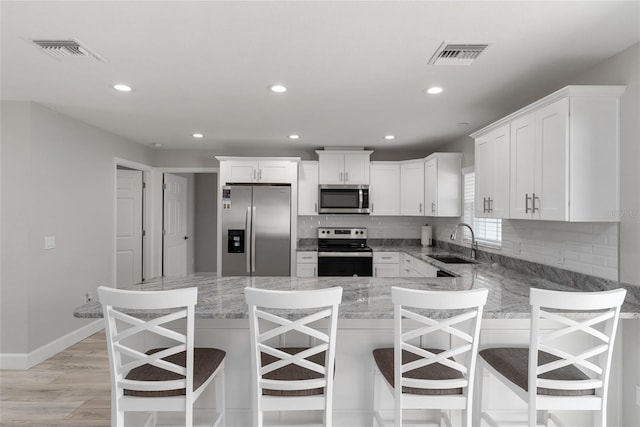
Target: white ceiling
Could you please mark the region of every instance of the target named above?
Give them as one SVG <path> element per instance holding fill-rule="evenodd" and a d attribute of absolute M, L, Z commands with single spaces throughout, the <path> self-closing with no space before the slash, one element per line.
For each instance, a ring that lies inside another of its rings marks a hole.
<path fill-rule="evenodd" d="M 518 1 L 378 2 L 120 2 L 57 2 L 1 1 L 1 94 L 3 100 L 32 100 L 141 144 L 163 143 L 164 148 L 208 149 L 221 154 L 232 150 L 305 149 L 328 146 L 364 146 L 375 149 L 420 150 L 466 135 L 494 120 L 571 82 L 571 77 L 640 41 L 640 2 L 587 1 L 551 2 Z M 443 41 L 493 43 L 471 67 L 428 66 L 427 61 Z M 76 38 L 105 59 L 104 63 L 91 60 L 62 61 L 51 58 L 28 41 L 34 39 Z M 117 93 L 109 86 L 122 81 L 135 87 L 130 94 Z M 271 94 L 266 86 L 281 82 L 290 89 L 284 94 Z M 436 84 L 446 90 L 438 96 L 424 95 L 423 90 Z M 195 140 L 190 136 L 195 130 L 205 134 L 204 140 Z M 386 134 L 397 135 L 393 142 L 383 140 Z M 300 133 L 301 139 L 293 141 L 286 136 Z"/>

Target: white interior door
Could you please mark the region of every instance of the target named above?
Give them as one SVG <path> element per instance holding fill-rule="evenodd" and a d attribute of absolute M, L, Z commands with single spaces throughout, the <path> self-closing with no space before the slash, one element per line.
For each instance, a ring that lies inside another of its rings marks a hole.
<path fill-rule="evenodd" d="M 164 217 L 163 276 L 181 277 L 187 275 L 187 240 L 189 237 L 187 234 L 187 179 L 179 176 L 166 173 L 164 176 Z"/>
<path fill-rule="evenodd" d="M 142 281 L 142 202 L 142 171 L 117 169 L 116 236 L 116 258 L 117 268 L 116 287 L 121 288 L 138 283 Z"/>

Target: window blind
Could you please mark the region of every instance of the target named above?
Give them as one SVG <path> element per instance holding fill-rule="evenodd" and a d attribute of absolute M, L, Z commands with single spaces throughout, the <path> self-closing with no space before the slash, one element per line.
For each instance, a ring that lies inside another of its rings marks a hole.
<path fill-rule="evenodd" d="M 501 219 L 485 218 L 474 218 L 475 187 L 475 172 L 468 172 L 463 175 L 464 206 L 463 221 L 472 225 L 475 233 L 476 240 L 480 243 L 486 243 L 494 246 L 501 245 L 502 237 L 502 224 Z M 465 240 L 471 240 L 471 235 L 469 229 L 464 229 L 464 236 Z"/>

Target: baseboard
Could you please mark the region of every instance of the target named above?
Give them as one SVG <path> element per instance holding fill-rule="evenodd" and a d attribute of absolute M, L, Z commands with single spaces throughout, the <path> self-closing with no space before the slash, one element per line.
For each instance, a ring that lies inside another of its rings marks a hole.
<path fill-rule="evenodd" d="M 30 368 L 53 356 L 69 347 L 103 329 L 105 320 L 99 319 L 84 326 L 61 337 L 29 353 L 4 353 L 0 354 L 0 369 L 15 370 L 25 370 Z"/>

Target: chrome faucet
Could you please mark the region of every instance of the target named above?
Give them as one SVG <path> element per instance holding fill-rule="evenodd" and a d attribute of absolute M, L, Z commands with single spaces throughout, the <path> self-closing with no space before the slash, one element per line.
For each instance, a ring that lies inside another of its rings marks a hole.
<path fill-rule="evenodd" d="M 472 228 L 469 224 L 465 223 L 458 223 L 455 227 L 453 231 L 450 236 L 451 241 L 452 240 L 456 240 L 457 232 L 458 228 L 462 226 L 466 227 L 470 230 L 471 234 L 472 243 L 471 244 L 471 259 L 475 260 L 476 259 L 477 247 L 477 241 L 476 243 L 474 232 Z"/>

